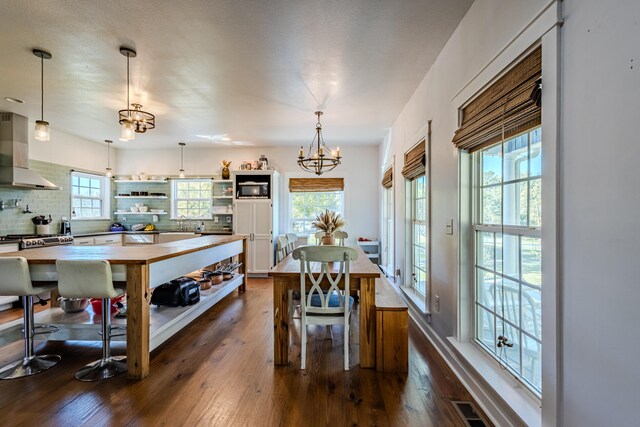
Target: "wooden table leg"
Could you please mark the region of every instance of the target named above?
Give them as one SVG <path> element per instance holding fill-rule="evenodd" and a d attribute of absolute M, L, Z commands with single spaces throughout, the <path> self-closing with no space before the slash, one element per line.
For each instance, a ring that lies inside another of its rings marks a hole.
<path fill-rule="evenodd" d="M 360 364 L 361 368 L 375 368 L 376 347 L 375 308 L 375 278 L 360 278 L 360 322 L 359 326 L 360 334 L 359 338 Z"/>
<path fill-rule="evenodd" d="M 273 295 L 274 305 L 274 365 L 288 365 L 289 361 L 289 299 L 287 287 L 287 279 L 283 277 L 273 277 L 274 287 Z"/>
<path fill-rule="evenodd" d="M 127 331 L 126 342 L 128 377 L 132 379 L 144 379 L 149 373 L 149 363 L 150 359 L 149 355 L 150 297 L 148 267 L 147 265 L 127 265 Z"/>
<path fill-rule="evenodd" d="M 242 244 L 243 248 L 242 253 L 238 254 L 238 261 L 242 264 L 240 268 L 240 272 L 244 274 L 243 282 L 238 288 L 238 292 L 245 292 L 246 290 L 247 275 L 249 258 L 248 257 L 248 239 L 246 238 L 242 240 Z"/>

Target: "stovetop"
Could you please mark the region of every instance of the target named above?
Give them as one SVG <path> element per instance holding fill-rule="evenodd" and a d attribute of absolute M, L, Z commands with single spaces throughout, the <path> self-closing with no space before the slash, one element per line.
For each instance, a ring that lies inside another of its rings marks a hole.
<path fill-rule="evenodd" d="M 12 241 L 19 242 L 20 245 L 20 249 L 28 249 L 47 246 L 68 245 L 73 244 L 73 236 L 56 234 L 41 235 L 31 234 L 10 234 L 5 236 L 0 236 L 0 241 Z"/>

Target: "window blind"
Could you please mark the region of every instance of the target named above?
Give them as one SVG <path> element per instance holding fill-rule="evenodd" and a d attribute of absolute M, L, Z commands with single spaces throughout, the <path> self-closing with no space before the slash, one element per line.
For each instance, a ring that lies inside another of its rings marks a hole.
<path fill-rule="evenodd" d="M 407 179 L 412 180 L 424 174 L 426 169 L 425 168 L 426 161 L 425 154 L 425 140 L 422 141 L 412 148 L 412 149 L 405 153 L 404 160 L 404 164 L 401 173 Z"/>
<path fill-rule="evenodd" d="M 344 178 L 289 178 L 289 192 L 319 192 L 340 191 L 344 190 Z"/>
<path fill-rule="evenodd" d="M 384 172 L 382 181 L 381 183 L 383 187 L 388 189 L 392 187 L 392 183 L 393 175 L 392 168 L 390 167 Z"/>
<path fill-rule="evenodd" d="M 462 110 L 462 123 L 453 138 L 453 144 L 458 148 L 464 150 L 475 151 L 501 140 L 504 125 L 504 137 L 509 138 L 541 124 L 541 107 L 539 101 L 539 92 L 541 73 L 541 47 L 538 47 L 466 106 Z"/>

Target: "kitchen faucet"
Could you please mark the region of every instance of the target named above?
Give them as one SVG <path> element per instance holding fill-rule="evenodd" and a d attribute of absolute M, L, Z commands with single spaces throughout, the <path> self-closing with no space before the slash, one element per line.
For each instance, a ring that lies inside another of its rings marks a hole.
<path fill-rule="evenodd" d="M 189 218 L 183 215 L 180 215 L 178 218 L 178 227 L 179 231 L 185 231 L 185 225 L 184 220 L 189 221 Z"/>

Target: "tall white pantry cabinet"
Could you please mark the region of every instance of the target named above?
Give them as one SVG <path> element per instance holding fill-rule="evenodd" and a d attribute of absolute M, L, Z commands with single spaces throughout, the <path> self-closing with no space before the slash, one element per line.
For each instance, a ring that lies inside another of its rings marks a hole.
<path fill-rule="evenodd" d="M 234 234 L 248 236 L 247 248 L 248 258 L 247 272 L 251 274 L 267 274 L 275 264 L 274 236 L 278 234 L 278 172 L 271 170 L 265 171 L 233 171 L 234 193 Z M 242 198 L 239 190 L 242 183 L 251 183 L 253 182 L 268 183 L 269 192 L 268 197 Z"/>

